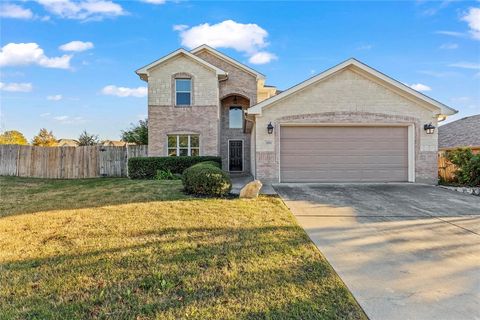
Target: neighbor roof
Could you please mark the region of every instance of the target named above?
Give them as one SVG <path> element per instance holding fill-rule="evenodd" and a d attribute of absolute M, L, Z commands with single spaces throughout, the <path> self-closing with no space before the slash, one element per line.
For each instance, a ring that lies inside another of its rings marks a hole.
<path fill-rule="evenodd" d="M 265 75 L 251 68 L 244 64 L 243 64 L 236 60 L 205 44 L 191 50 L 190 53 L 195 54 L 201 51 L 206 50 L 222 59 L 227 61 L 241 69 L 250 73 L 256 76 L 258 78 L 256 79 L 261 79 L 265 78 Z"/>
<path fill-rule="evenodd" d="M 182 48 L 177 50 L 151 63 L 135 71 L 139 75 L 142 80 L 147 80 L 143 76 L 148 76 L 148 70 L 162 63 L 179 55 L 184 55 L 190 58 L 207 67 L 216 72 L 217 75 L 222 75 L 226 76 L 227 72 L 224 71 L 217 67 L 198 57 Z"/>
<path fill-rule="evenodd" d="M 376 70 L 353 58 L 347 60 L 325 71 L 278 94 L 255 105 L 248 110 L 248 114 L 261 114 L 263 108 L 287 97 L 315 83 L 324 79 L 341 70 L 351 66 L 354 66 L 375 77 L 419 99 L 427 103 L 440 109 L 442 116 L 452 115 L 458 112 L 458 111 L 447 106 L 419 92 L 396 80 Z"/>
<path fill-rule="evenodd" d="M 438 132 L 439 148 L 452 148 L 457 147 L 480 146 L 480 115 L 474 115 L 457 120 L 443 125 L 438 128 Z"/>

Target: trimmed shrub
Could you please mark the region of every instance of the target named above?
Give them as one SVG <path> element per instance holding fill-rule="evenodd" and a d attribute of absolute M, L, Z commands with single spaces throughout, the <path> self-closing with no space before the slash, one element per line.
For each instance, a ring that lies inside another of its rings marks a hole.
<path fill-rule="evenodd" d="M 462 185 L 471 186 L 480 186 L 480 154 L 474 155 L 470 148 L 457 148 L 459 149 L 451 150 L 446 152 L 446 158 L 457 167 L 455 174 L 455 182 Z"/>
<path fill-rule="evenodd" d="M 177 174 L 173 174 L 170 170 L 166 169 L 168 170 L 157 170 L 157 172 L 155 178 L 157 180 L 177 180 L 181 179 L 181 175 Z"/>
<path fill-rule="evenodd" d="M 204 161 L 193 165 L 192 167 L 199 166 L 207 165 L 211 165 L 220 169 L 221 169 L 221 164 L 219 162 L 213 161 Z"/>
<path fill-rule="evenodd" d="M 182 181 L 186 192 L 191 194 L 211 196 L 222 196 L 226 195 L 230 192 L 232 185 L 229 175 L 217 166 L 207 162 L 205 163 L 200 163 L 192 166 L 184 171 Z"/>
<path fill-rule="evenodd" d="M 212 161 L 221 164 L 221 158 L 214 156 L 180 156 L 178 157 L 133 157 L 128 160 L 128 174 L 131 179 L 154 179 L 158 170 L 166 171 L 168 170 L 173 174 L 182 174 L 184 170 L 199 162 Z"/>

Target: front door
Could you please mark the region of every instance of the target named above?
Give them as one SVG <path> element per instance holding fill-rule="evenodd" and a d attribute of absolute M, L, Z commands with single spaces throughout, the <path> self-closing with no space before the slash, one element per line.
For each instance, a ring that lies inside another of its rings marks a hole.
<path fill-rule="evenodd" d="M 229 143 L 229 171 L 243 171 L 243 141 L 241 140 L 230 140 Z"/>

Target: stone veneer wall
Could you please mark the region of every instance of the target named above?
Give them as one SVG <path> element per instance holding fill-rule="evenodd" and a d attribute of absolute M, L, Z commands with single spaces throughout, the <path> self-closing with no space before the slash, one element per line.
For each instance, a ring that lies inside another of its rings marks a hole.
<path fill-rule="evenodd" d="M 148 152 L 149 156 L 168 156 L 167 145 L 167 135 L 172 134 L 198 134 L 200 139 L 200 155 L 210 155 L 215 156 L 219 155 L 218 148 L 218 106 L 196 106 L 190 107 L 154 106 L 149 106 L 148 110 L 149 128 L 149 139 Z"/>
<path fill-rule="evenodd" d="M 250 100 L 250 106 L 256 104 L 257 98 L 257 83 L 256 76 L 253 75 L 220 58 L 206 50 L 204 50 L 194 54 L 202 59 L 219 68 L 227 72 L 228 74 L 228 80 L 220 82 L 219 92 L 220 100 L 232 94 L 242 95 Z"/>
<path fill-rule="evenodd" d="M 243 140 L 244 155 L 243 168 L 243 173 L 250 173 L 250 155 L 251 157 L 250 148 L 251 143 L 250 138 L 250 133 L 244 133 L 243 128 L 233 129 L 229 128 L 229 108 L 232 106 L 241 106 L 244 111 L 249 107 L 249 102 L 247 98 L 237 97 L 237 103 L 232 102 L 235 97 L 231 96 L 221 100 L 220 127 L 220 131 L 221 133 L 219 138 L 220 142 L 220 153 L 222 156 L 222 166 L 224 170 L 229 170 L 228 163 L 228 151 L 229 145 L 228 141 L 233 139 L 238 140 Z"/>
<path fill-rule="evenodd" d="M 422 128 L 425 123 L 431 123 L 437 127 L 436 111 L 431 111 L 419 105 L 419 102 L 413 101 L 355 71 L 347 69 L 342 71 L 287 98 L 265 108 L 261 116 L 256 116 L 256 177 L 265 182 L 279 182 L 279 125 L 287 123 L 306 123 L 311 124 L 320 123 L 361 123 L 365 124 L 394 123 L 414 124 L 415 131 L 415 182 L 437 184 L 437 158 L 438 140 L 437 129 L 433 135 L 427 135 Z M 266 126 L 271 121 L 275 128 L 272 136 L 267 133 Z"/>
<path fill-rule="evenodd" d="M 184 56 L 180 56 L 156 67 L 150 71 L 148 83 L 149 151 L 149 156 L 167 156 L 167 135 L 181 133 L 200 134 L 200 155 L 219 155 L 219 144 L 218 140 L 219 130 L 219 98 L 218 79 L 215 72 L 190 58 Z M 181 76 L 191 75 L 192 81 L 192 99 L 193 105 L 188 107 L 178 107 L 174 105 L 174 76 Z"/>
<path fill-rule="evenodd" d="M 238 103 L 235 105 L 241 105 L 244 110 L 257 103 L 257 81 L 256 76 L 237 67 L 229 62 L 222 59 L 206 50 L 195 53 L 200 58 L 221 69 L 228 72 L 228 80 L 219 82 L 219 94 L 221 103 L 220 118 L 219 140 L 220 146 L 220 153 L 223 163 L 223 169 L 228 170 L 228 139 L 242 139 L 244 142 L 244 173 L 251 173 L 251 152 L 250 148 L 251 142 L 251 133 L 244 133 L 242 129 L 229 129 L 229 107 L 233 105 L 233 96 L 237 96 Z"/>

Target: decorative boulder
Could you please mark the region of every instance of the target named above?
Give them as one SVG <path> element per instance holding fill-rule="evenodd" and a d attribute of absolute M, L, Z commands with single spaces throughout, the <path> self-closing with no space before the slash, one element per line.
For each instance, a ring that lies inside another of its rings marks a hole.
<path fill-rule="evenodd" d="M 259 180 L 255 180 L 247 184 L 241 189 L 239 197 L 242 198 L 247 198 L 251 199 L 253 198 L 257 198 L 261 188 L 262 188 L 262 184 Z"/>

